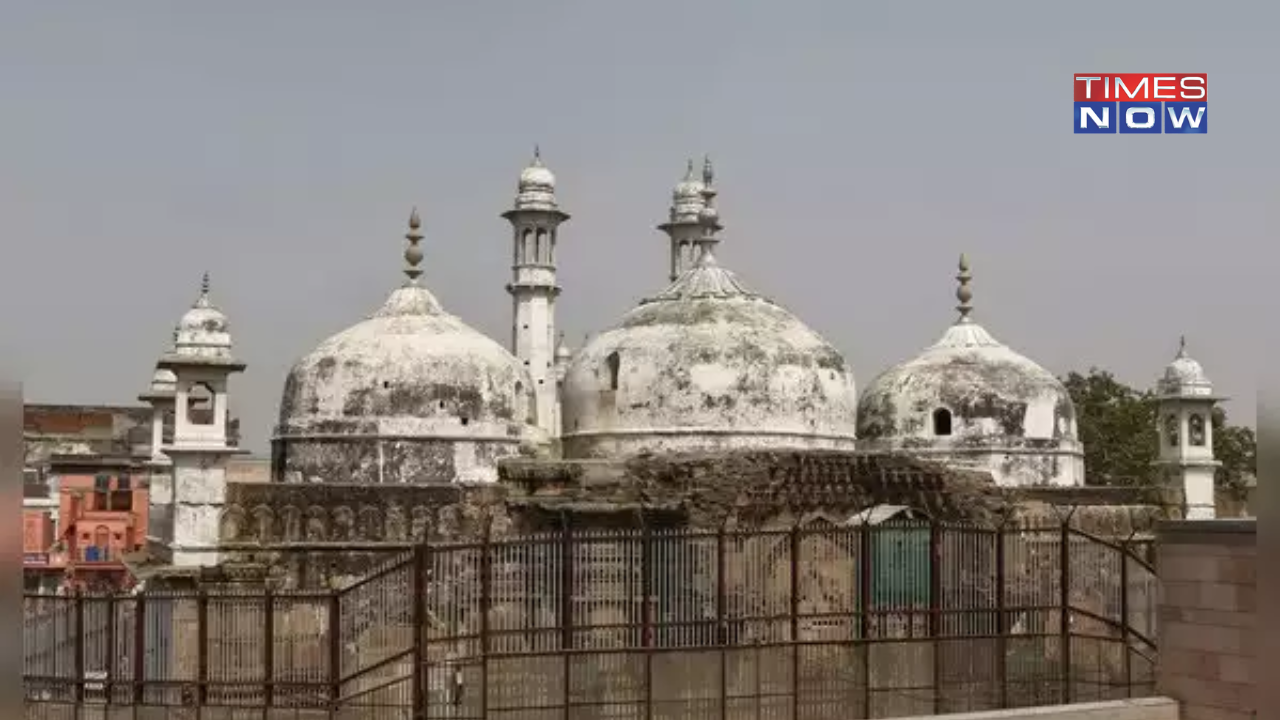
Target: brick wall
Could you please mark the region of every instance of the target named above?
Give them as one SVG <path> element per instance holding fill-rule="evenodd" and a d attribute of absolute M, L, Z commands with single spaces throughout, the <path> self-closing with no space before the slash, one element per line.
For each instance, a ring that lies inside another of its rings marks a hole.
<path fill-rule="evenodd" d="M 1256 603 L 1256 521 L 1252 520 L 1168 521 L 1157 526 L 1156 555 L 1161 591 L 1158 637 L 1159 657 L 1157 684 L 1159 693 L 1181 701 L 1183 720 L 1244 720 L 1253 717 L 1256 672 L 1254 668 Z"/>

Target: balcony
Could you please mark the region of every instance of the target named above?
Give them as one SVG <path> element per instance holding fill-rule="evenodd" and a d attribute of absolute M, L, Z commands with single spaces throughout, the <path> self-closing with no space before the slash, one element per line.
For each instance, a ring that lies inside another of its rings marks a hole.
<path fill-rule="evenodd" d="M 123 554 L 118 548 L 106 546 L 91 546 L 72 548 L 71 556 L 77 566 L 120 566 Z"/>

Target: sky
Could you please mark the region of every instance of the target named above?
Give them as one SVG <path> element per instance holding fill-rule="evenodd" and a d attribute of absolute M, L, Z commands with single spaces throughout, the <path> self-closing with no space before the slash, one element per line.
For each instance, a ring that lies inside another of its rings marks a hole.
<path fill-rule="evenodd" d="M 510 232 L 501 218 L 535 143 L 557 175 L 560 201 L 573 218 L 561 230 L 559 323 L 575 346 L 666 284 L 666 240 L 657 230 L 688 157 L 709 153 L 715 160 L 724 233 L 716 257 L 749 284 L 785 305 L 844 352 L 860 385 L 931 344 L 954 318 L 956 261 L 963 250 L 972 263 L 975 316 L 999 339 L 1058 374 L 1101 366 L 1132 385 L 1149 387 L 1176 351 L 1180 334 L 1225 395 L 1232 421 L 1253 424 L 1260 357 L 1275 356 L 1273 296 L 1280 189 L 1274 35 L 1280 4 L 1268 0 L 1081 2 L 830 2 L 544 0 L 537 3 L 334 2 L 321 0 L 197 3 L 67 1 L 11 4 L 0 10 L 0 229 L 6 254 L 0 272 L 0 374 L 21 378 L 28 402 L 132 403 L 209 271 L 214 301 L 230 318 L 237 353 L 249 366 L 231 385 L 249 449 L 265 454 L 287 369 L 318 342 L 371 314 L 400 282 L 406 219 L 415 204 L 423 217 L 425 281 L 449 310 L 505 345 L 510 333 Z M 1210 76 L 1212 121 L 1207 136 L 1073 135 L 1071 77 L 1086 72 L 1199 72 Z"/>

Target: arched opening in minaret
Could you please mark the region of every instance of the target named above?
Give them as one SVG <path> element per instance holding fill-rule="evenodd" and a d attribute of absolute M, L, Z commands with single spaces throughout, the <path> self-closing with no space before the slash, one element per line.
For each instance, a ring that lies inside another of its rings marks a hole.
<path fill-rule="evenodd" d="M 620 356 L 616 351 L 609 354 L 606 359 L 610 380 L 610 390 L 617 391 L 619 384 Z"/>
<path fill-rule="evenodd" d="M 1175 415 L 1171 414 L 1165 417 L 1164 428 L 1167 444 L 1171 447 L 1177 447 L 1179 444 L 1179 435 L 1178 420 Z"/>
<path fill-rule="evenodd" d="M 204 383 L 196 383 L 191 386 L 187 394 L 187 421 L 194 425 L 211 425 L 214 421 L 214 393 L 211 387 Z"/>
<path fill-rule="evenodd" d="M 518 253 L 516 264 L 523 264 L 529 262 L 529 254 L 534 241 L 533 239 L 534 233 L 532 229 L 525 229 L 523 233 Z"/>
<path fill-rule="evenodd" d="M 933 432 L 935 436 L 950 436 L 952 433 L 952 415 L 950 410 L 945 408 L 939 408 L 934 411 L 932 416 Z"/>
<path fill-rule="evenodd" d="M 1206 438 L 1204 418 L 1198 414 L 1194 414 L 1189 417 L 1189 444 L 1193 446 L 1201 447 L 1206 444 Z"/>

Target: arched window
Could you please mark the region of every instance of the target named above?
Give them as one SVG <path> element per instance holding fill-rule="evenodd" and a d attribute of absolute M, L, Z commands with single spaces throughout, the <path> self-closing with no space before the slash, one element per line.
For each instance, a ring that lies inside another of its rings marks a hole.
<path fill-rule="evenodd" d="M 610 354 L 606 360 L 610 377 L 610 389 L 616 391 L 619 385 L 620 358 L 619 353 L 615 351 Z"/>
<path fill-rule="evenodd" d="M 1203 416 L 1196 414 L 1192 414 L 1189 419 L 1189 443 L 1193 446 L 1204 446 L 1206 442 L 1206 436 Z"/>
<path fill-rule="evenodd" d="M 1164 426 L 1164 430 L 1167 442 L 1170 447 L 1177 447 L 1179 444 L 1179 433 L 1178 420 L 1176 415 L 1170 414 L 1165 417 Z"/>
<path fill-rule="evenodd" d="M 939 408 L 934 411 L 932 416 L 933 432 L 935 436 L 950 436 L 952 433 L 952 415 L 950 410 L 945 408 Z"/>
<path fill-rule="evenodd" d="M 214 394 L 212 388 L 204 383 L 196 383 L 188 389 L 187 406 L 187 421 L 194 425 L 211 425 L 214 421 Z"/>
<path fill-rule="evenodd" d="M 533 238 L 534 234 L 532 229 L 525 229 L 522 238 L 518 255 L 517 264 L 521 264 L 529 262 L 529 255 L 531 251 L 533 243 Z"/>

